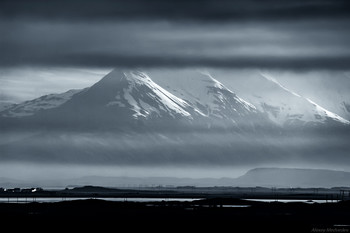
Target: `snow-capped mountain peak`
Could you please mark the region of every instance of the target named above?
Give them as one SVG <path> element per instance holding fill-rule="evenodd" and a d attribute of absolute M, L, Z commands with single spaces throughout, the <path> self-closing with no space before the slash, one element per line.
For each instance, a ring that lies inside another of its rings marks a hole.
<path fill-rule="evenodd" d="M 246 116 L 257 113 L 255 106 L 246 101 L 242 98 L 238 96 L 232 91 L 206 71 L 186 70 L 177 71 L 171 70 L 165 77 L 164 73 L 152 72 L 151 73 L 161 85 L 165 87 L 168 91 L 173 93 L 182 98 L 194 108 L 198 110 L 197 112 L 206 117 L 218 120 L 227 120 L 234 123 Z"/>
<path fill-rule="evenodd" d="M 294 100 L 293 104 L 289 103 L 285 105 L 294 107 L 294 110 L 290 107 L 288 108 L 292 111 L 295 111 L 295 113 L 289 114 L 286 116 L 288 117 L 292 116 L 294 118 L 296 115 L 298 120 L 304 121 L 305 123 L 316 122 L 324 122 L 329 119 L 335 121 L 345 124 L 350 124 L 350 122 L 332 112 L 327 110 L 308 98 L 304 97 L 280 84 L 275 78 L 270 75 L 261 73 L 261 76 L 275 84 L 286 92 L 294 96 L 294 98 L 289 98 Z"/>
<path fill-rule="evenodd" d="M 138 71 L 124 71 L 123 73 L 126 78 L 129 82 L 129 86 L 123 89 L 124 96 L 123 97 L 129 104 L 136 113 L 132 115 L 136 118 L 140 116 L 145 117 L 153 113 L 160 114 L 160 111 L 169 111 L 173 118 L 175 113 L 187 117 L 191 117 L 191 114 L 184 109 L 190 106 L 183 100 L 179 98 L 167 91 L 151 80 L 151 79 L 146 73 Z M 140 95 L 141 89 L 145 89 L 145 87 L 147 92 Z M 110 101 L 107 105 L 111 105 Z"/>
<path fill-rule="evenodd" d="M 206 80 L 205 78 L 201 79 L 204 81 L 204 80 L 209 83 L 210 83 L 208 87 L 213 86 L 216 88 L 226 90 L 230 92 L 233 92 L 226 87 L 220 82 L 214 78 L 213 77 L 210 73 L 211 72 L 205 71 L 197 71 L 200 73 L 205 77 L 210 78 Z"/>
<path fill-rule="evenodd" d="M 217 103 L 218 101 L 220 105 L 221 104 L 226 101 L 228 100 L 226 95 L 229 95 L 231 100 L 228 101 L 231 102 L 236 102 L 236 104 L 240 104 L 248 111 L 255 111 L 256 107 L 252 104 L 246 101 L 238 96 L 232 91 L 225 86 L 220 82 L 214 78 L 208 73 L 208 76 L 212 82 L 211 85 L 210 85 L 206 87 L 210 90 L 207 92 L 212 93 L 215 100 L 212 102 Z"/>
<path fill-rule="evenodd" d="M 259 111 L 265 113 L 272 121 L 281 126 L 290 125 L 288 126 L 294 125 L 317 124 L 321 123 L 322 124 L 329 120 L 343 124 L 349 124 L 349 122 L 336 114 L 327 110 L 309 99 L 284 86 L 274 77 L 272 75 L 265 72 L 261 72 L 256 75 L 239 81 L 247 83 L 243 85 L 239 83 L 238 86 L 239 94 L 242 94 L 244 98 L 257 107 Z M 257 88 L 252 88 L 250 84 L 254 84 Z"/>
<path fill-rule="evenodd" d="M 95 111 L 107 111 L 115 117 L 123 115 L 123 118 L 139 119 L 143 119 L 165 117 L 175 118 L 180 117 L 191 119 L 192 117 L 190 113 L 186 111 L 187 103 L 183 100 L 170 93 L 151 80 L 151 78 L 144 72 L 132 70 L 124 70 L 114 69 L 82 95 L 78 96 L 80 100 L 72 100 L 75 104 L 71 103 L 69 104 L 77 105 L 77 108 L 85 109 L 84 111 L 89 111 L 94 108 L 99 109 Z"/>
<path fill-rule="evenodd" d="M 208 72 L 189 70 L 173 71 L 147 71 L 115 69 L 91 87 L 80 90 L 73 90 L 60 94 L 52 94 L 11 106 L 0 112 L 0 116 L 10 118 L 31 116 L 43 112 L 42 119 L 49 119 L 52 115 L 52 122 L 59 118 L 62 122 L 78 120 L 100 124 L 101 119 L 117 125 L 132 122 L 139 120 L 145 121 L 149 119 L 192 122 L 207 125 L 217 124 L 221 126 L 229 126 L 243 124 L 254 125 L 255 122 L 274 123 L 280 126 L 325 124 L 329 122 L 344 124 L 350 124 L 349 121 L 326 109 L 308 98 L 304 97 L 280 84 L 272 75 L 261 72 L 254 76 L 241 79 L 229 88 Z"/>

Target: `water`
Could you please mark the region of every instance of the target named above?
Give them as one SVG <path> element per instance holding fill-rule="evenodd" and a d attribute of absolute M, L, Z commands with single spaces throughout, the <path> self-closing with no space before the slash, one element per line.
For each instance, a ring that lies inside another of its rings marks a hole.
<path fill-rule="evenodd" d="M 327 199 L 321 200 L 315 200 L 297 199 L 245 199 L 243 200 L 250 201 L 267 202 L 280 202 L 285 203 L 296 202 L 311 203 L 309 204 L 316 203 L 332 203 L 339 202 L 339 200 L 325 200 Z"/>
<path fill-rule="evenodd" d="M 121 202 L 125 201 L 130 202 L 161 202 L 163 201 L 168 202 L 172 201 L 185 202 L 189 202 L 197 200 L 201 200 L 202 199 L 194 198 L 94 198 L 86 197 L 88 198 L 76 197 L 69 197 L 71 198 L 60 197 L 38 198 L 40 197 L 35 198 L 29 197 L 23 197 L 15 198 L 17 197 L 12 197 L 10 198 L 0 198 L 0 203 L 28 203 L 32 202 L 47 203 L 59 202 L 64 201 L 85 200 L 94 199 L 110 201 L 116 201 Z"/>
<path fill-rule="evenodd" d="M 226 208 L 242 208 L 251 207 L 251 205 L 221 205 L 221 207 Z"/>
<path fill-rule="evenodd" d="M 67 198 L 63 197 L 35 197 L 37 198 L 29 197 L 17 197 L 19 198 L 13 197 L 7 198 L 0 198 L 0 203 L 28 203 L 32 202 L 47 203 L 51 203 L 65 201 L 83 200 L 94 199 L 109 201 L 126 202 L 163 202 L 161 201 L 168 202 L 174 201 L 181 202 L 190 202 L 203 199 L 199 198 L 97 198 L 85 197 L 87 198 L 81 197 L 71 197 Z M 285 203 L 296 202 L 311 203 L 309 204 L 316 203 L 327 203 L 338 202 L 338 200 L 312 200 L 282 199 L 242 199 L 247 201 L 270 202 L 281 202 Z M 249 207 L 249 205 L 225 205 L 221 207 Z"/>

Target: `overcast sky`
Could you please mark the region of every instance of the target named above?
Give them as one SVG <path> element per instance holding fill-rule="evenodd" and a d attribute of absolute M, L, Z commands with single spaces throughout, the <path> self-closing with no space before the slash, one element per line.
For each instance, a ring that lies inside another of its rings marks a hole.
<path fill-rule="evenodd" d="M 68 89 L 88 86 L 95 82 L 114 67 L 200 67 L 244 69 L 273 69 L 302 72 L 313 70 L 343 71 L 350 69 L 350 26 L 350 2 L 345 0 L 308 0 L 280 1 L 276 0 L 258 1 L 179 0 L 175 1 L 157 0 L 102 0 L 98 1 L 76 0 L 2 0 L 0 6 L 0 100 L 20 101 L 53 92 L 61 92 Z"/>
<path fill-rule="evenodd" d="M 197 0 L 175 1 L 153 0 L 146 1 L 140 0 L 65 1 L 23 0 L 6 0 L 0 2 L 0 52 L 0 66 L 36 65 L 41 66 L 74 66 L 103 67 L 126 66 L 205 66 L 238 68 L 245 67 L 296 69 L 348 69 L 350 65 L 350 49 L 347 42 L 350 41 L 349 13 L 350 3 L 344 0 L 302 1 L 237 1 Z"/>
<path fill-rule="evenodd" d="M 350 78 L 350 0 L 293 0 L 289 1 L 273 0 L 245 0 L 239 1 L 227 0 L 105 0 L 0 0 L 0 102 L 18 102 L 38 97 L 45 94 L 63 92 L 69 89 L 88 87 L 100 79 L 115 67 L 184 68 L 231 69 L 243 74 L 258 70 L 272 70 L 273 74 L 283 74 L 282 80 L 284 85 L 292 84 L 297 88 L 300 82 L 288 82 L 294 78 L 313 78 L 322 76 L 326 79 L 331 79 L 343 86 L 341 81 Z M 348 157 L 338 163 L 347 167 Z M 324 155 L 322 162 L 328 164 L 328 155 Z M 315 163 L 311 155 L 310 164 Z M 313 82 L 303 82 L 309 85 Z M 340 156 L 346 156 L 344 151 Z"/>

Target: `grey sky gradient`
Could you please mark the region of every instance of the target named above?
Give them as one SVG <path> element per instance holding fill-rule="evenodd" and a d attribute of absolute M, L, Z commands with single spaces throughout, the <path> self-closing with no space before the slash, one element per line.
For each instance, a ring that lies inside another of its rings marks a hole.
<path fill-rule="evenodd" d="M 159 0 L 143 1 L 139 0 L 123 1 L 43 1 L 39 0 L 29 1 L 1 1 L 0 6 L 0 67 L 36 66 L 105 67 L 194 67 L 259 68 L 301 70 L 315 70 L 319 69 L 346 70 L 350 68 L 350 49 L 347 43 L 350 39 L 350 25 L 349 3 L 345 1 L 279 1 L 275 0 L 263 1 L 163 1 Z"/>
<path fill-rule="evenodd" d="M 98 1 L 84 0 L 53 0 L 49 1 L 41 0 L 3 0 L 0 12 L 3 18 L 26 17 L 45 19 L 82 20 L 104 20 L 127 19 L 155 19 L 178 20 L 212 21 L 233 20 L 274 20 L 320 18 L 340 18 L 349 17 L 348 13 L 350 6 L 349 2 L 345 0 L 305 0 L 286 1 L 272 0 L 263 1 L 251 0 L 240 1 L 234 0 L 179 0 L 175 1 L 151 0 L 131 0 L 127 1 L 119 0 L 102 0 Z"/>
<path fill-rule="evenodd" d="M 72 89 L 81 89 L 92 85 L 99 80 L 109 72 L 112 70 L 108 69 L 91 69 L 73 68 L 65 67 L 67 68 L 47 67 L 21 67 L 16 69 L 10 68 L 4 68 L 0 69 L 1 84 L 0 87 L 0 104 L 3 102 L 17 103 L 33 99 L 45 95 L 56 93 L 62 93 Z"/>
<path fill-rule="evenodd" d="M 94 84 L 114 68 L 169 69 L 202 69 L 222 74 L 215 77 L 236 92 L 235 82 L 257 74 L 262 70 L 270 72 L 285 86 L 333 111 L 337 110 L 336 101 L 350 102 L 347 88 L 350 84 L 350 0 L 295 0 L 291 1 L 271 0 L 262 1 L 256 0 L 126 0 L 0 0 L 0 103 L 19 102 L 35 98 L 47 94 L 64 92 L 70 89 L 85 88 Z M 348 128 L 341 131 L 332 131 L 292 137 L 266 138 L 272 142 L 278 142 L 282 151 L 270 152 L 268 146 L 265 152 L 258 146 L 241 143 L 237 140 L 230 150 L 248 150 L 264 152 L 264 156 L 240 153 L 230 157 L 226 151 L 216 155 L 220 148 L 231 143 L 226 135 L 208 134 L 205 138 L 193 139 L 192 135 L 180 135 L 190 146 L 192 154 L 172 155 L 172 149 L 179 150 L 173 142 L 155 148 L 151 146 L 149 137 L 141 134 L 128 138 L 115 135 L 99 135 L 94 132 L 66 134 L 58 130 L 43 134 L 34 132 L 0 131 L 0 149 L 5 148 L 15 163 L 0 163 L 0 176 L 39 178 L 43 175 L 55 177 L 86 175 L 117 175 L 142 176 L 167 175 L 197 177 L 232 177 L 248 169 L 261 166 L 273 166 L 341 169 L 349 171 L 349 135 Z M 108 153 L 122 144 L 139 146 L 133 156 L 126 146 L 124 151 L 111 165 Z M 78 155 L 76 164 L 69 165 L 69 161 L 82 148 L 86 148 L 84 153 Z M 25 159 L 34 163 L 30 165 L 20 162 L 22 152 L 26 155 Z M 210 144 L 214 137 L 218 143 L 215 147 Z M 43 163 L 51 159 L 52 167 Z M 163 159 L 163 149 L 169 151 Z M 92 159 L 94 152 L 98 161 Z M 253 88 L 260 88 L 255 84 Z"/>

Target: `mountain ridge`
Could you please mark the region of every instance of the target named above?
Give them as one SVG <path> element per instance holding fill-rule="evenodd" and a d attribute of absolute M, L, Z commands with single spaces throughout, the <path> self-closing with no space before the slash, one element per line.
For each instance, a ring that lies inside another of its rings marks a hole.
<path fill-rule="evenodd" d="M 157 124 L 163 127 L 167 124 L 171 123 L 188 125 L 189 124 L 194 124 L 201 127 L 210 127 L 214 126 L 227 127 L 241 127 L 237 124 L 237 120 L 246 123 L 248 118 L 253 119 L 257 119 L 261 117 L 253 105 L 244 100 L 209 75 L 204 75 L 202 96 L 209 102 L 204 102 L 200 100 L 193 102 L 178 97 L 154 82 L 146 73 L 139 71 L 114 69 L 98 82 L 91 86 L 80 91 L 68 92 L 59 95 L 67 95 L 67 93 L 73 93 L 62 101 L 46 108 L 42 107 L 46 96 L 18 105 L 24 105 L 23 109 L 37 102 L 38 107 L 33 109 L 29 114 L 22 113 L 17 111 L 16 115 L 7 114 L 19 107 L 16 107 L 0 112 L 1 118 L 9 118 L 14 117 L 32 119 L 36 122 L 35 117 L 38 116 L 40 123 L 48 125 L 74 125 L 74 122 L 85 123 L 85 126 L 99 125 L 103 122 L 113 127 L 117 125 L 127 125 L 125 124 L 137 125 L 136 121 L 144 125 L 150 124 L 155 128 Z M 154 120 L 158 121 L 156 124 Z"/>
<path fill-rule="evenodd" d="M 265 72 L 256 72 L 252 74 L 245 74 L 244 78 L 234 77 L 235 74 L 225 73 L 214 71 L 213 73 L 220 79 L 225 80 L 229 87 L 235 91 L 240 96 L 257 107 L 257 109 L 268 117 L 272 121 L 276 124 L 282 127 L 301 127 L 316 126 L 325 123 L 349 125 L 349 121 L 330 111 L 322 107 L 317 103 L 317 99 L 313 101 L 288 88 L 280 83 L 277 78 L 270 74 Z"/>
<path fill-rule="evenodd" d="M 5 177 L 0 177 L 0 187 L 8 188 L 33 186 L 40 186 L 45 188 L 60 187 L 64 188 L 71 185 L 75 187 L 90 185 L 109 187 L 140 187 L 141 184 L 143 187 L 156 186 L 174 186 L 218 187 L 222 186 L 227 187 L 254 187 L 277 188 L 324 188 L 345 187 L 350 188 L 350 184 L 348 181 L 350 176 L 350 172 L 336 170 L 303 168 L 291 168 L 261 167 L 248 170 L 245 174 L 237 178 L 229 177 L 207 178 L 196 178 L 182 177 L 160 176 L 137 177 L 129 176 L 99 176 L 93 175 L 74 178 L 69 178 L 57 180 L 44 178 L 36 181 L 28 181 L 21 179 L 9 179 Z M 303 176 L 312 174 L 311 178 Z M 266 177 L 266 172 L 272 174 Z M 327 177 L 329 179 L 321 179 Z"/>
<path fill-rule="evenodd" d="M 235 179 L 237 184 L 244 184 L 269 187 L 277 186 L 290 187 L 334 187 L 345 186 L 349 187 L 350 172 L 341 171 L 326 169 L 295 168 L 288 168 L 265 167 L 261 168 L 256 168 L 249 170 L 247 173 Z"/>
<path fill-rule="evenodd" d="M 249 123 L 254 124 L 257 119 L 264 119 L 265 123 L 269 120 L 278 126 L 291 125 L 319 124 L 328 121 L 333 123 L 350 125 L 350 122 L 323 108 L 316 103 L 284 87 L 273 78 L 261 73 L 261 77 L 269 81 L 283 92 L 288 93 L 294 98 L 289 106 L 283 102 L 275 104 L 270 102 L 272 97 L 263 101 L 259 101 L 260 95 L 252 94 L 256 98 L 248 97 L 248 101 L 229 89 L 207 72 L 178 73 L 179 76 L 185 76 L 185 84 L 180 86 L 173 82 L 163 88 L 155 82 L 144 72 L 136 70 L 126 70 L 114 69 L 97 83 L 88 88 L 81 90 L 73 90 L 60 94 L 44 96 L 9 107 L 0 112 L 2 118 L 31 116 L 47 110 L 63 109 L 66 114 L 81 121 L 85 119 L 75 115 L 80 114 L 90 118 L 91 123 L 99 115 L 115 114 L 120 120 L 128 118 L 125 122 L 132 119 L 138 119 L 143 121 L 149 118 L 178 118 L 182 120 L 203 120 L 205 125 L 211 125 L 214 121 L 218 124 L 232 124 L 236 126 L 238 120 L 240 124 Z M 298 111 L 288 109 L 301 107 L 303 108 Z"/>
<path fill-rule="evenodd" d="M 0 138 L 12 137 L 0 144 L 1 161 L 55 162 L 65 164 L 80 164 L 148 165 L 160 164 L 173 165 L 195 165 L 214 164 L 219 165 L 252 164 L 256 165 L 268 161 L 274 164 L 292 161 L 312 163 L 324 163 L 329 156 L 334 156 L 333 163 L 343 166 L 344 162 L 349 160 L 348 155 L 349 150 L 348 141 L 349 135 L 347 125 L 336 120 L 328 119 L 310 125 L 302 123 L 296 127 L 285 127 L 274 123 L 265 112 L 260 112 L 258 106 L 250 104 L 251 102 L 207 73 L 193 72 L 176 72 L 163 78 L 163 82 L 159 81 L 164 72 L 157 76 L 154 72 L 116 69 L 89 88 L 85 88 L 57 107 L 41 110 L 31 116 L 13 117 L 0 117 Z M 31 135 L 26 138 L 21 135 Z M 308 102 L 308 106 L 315 107 Z M 272 83 L 274 88 L 279 87 Z"/>

